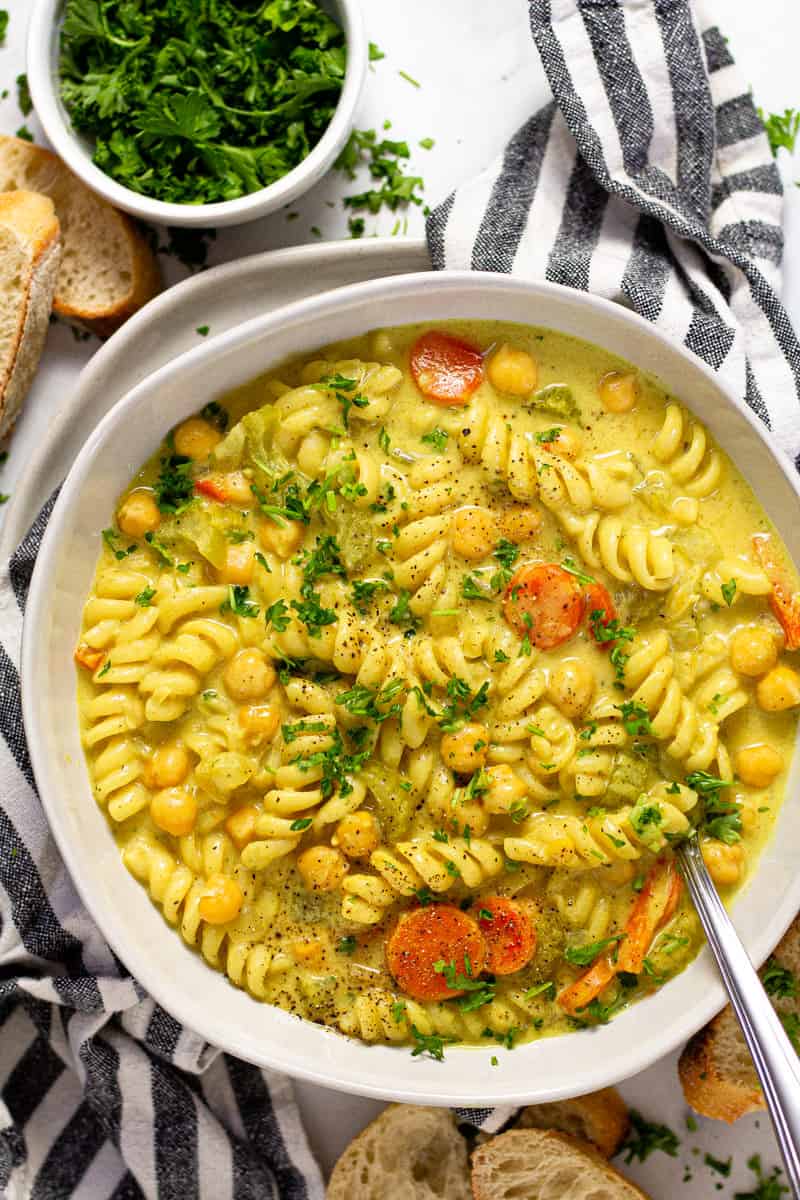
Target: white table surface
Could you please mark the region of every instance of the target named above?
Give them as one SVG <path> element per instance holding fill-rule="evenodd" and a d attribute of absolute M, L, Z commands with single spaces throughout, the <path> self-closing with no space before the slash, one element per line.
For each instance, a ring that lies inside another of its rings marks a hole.
<path fill-rule="evenodd" d="M 528 30 L 525 0 L 365 0 L 367 32 L 388 56 L 372 66 L 357 115 L 357 128 L 380 128 L 386 118 L 393 122 L 388 136 L 409 141 L 414 171 L 424 176 L 426 202 L 433 204 L 499 152 L 511 132 L 550 95 Z M 686 1109 L 672 1057 L 622 1085 L 625 1096 L 651 1120 L 669 1123 L 683 1139 L 677 1159 L 656 1152 L 645 1164 L 625 1169 L 656 1199 L 728 1197 L 753 1186 L 745 1162 L 751 1153 L 760 1152 L 766 1166 L 779 1160 L 766 1117 L 744 1119 L 731 1128 L 701 1119 L 697 1133 L 686 1132 Z M 799 0 L 716 0 L 723 30 L 759 104 L 769 112 L 800 105 L 796 50 L 800 41 Z M 341 174 L 333 173 L 289 209 L 300 216 L 290 221 L 284 211 L 238 230 L 221 231 L 210 252 L 211 265 L 245 254 L 312 241 L 314 225 L 324 238 L 347 237 L 347 216 L 340 198 L 355 188 Z M 75 341 L 68 329 L 53 325 L 40 370 L 11 443 L 9 457 L 0 474 L 0 490 L 9 493 L 24 470 L 28 452 L 40 440 L 54 411 L 99 343 Z M 381 1107 L 372 1101 L 339 1095 L 303 1083 L 297 1089 L 312 1143 L 326 1171 L 348 1140 Z M 8 87 L 11 95 L 0 103 L 0 132 L 15 133 L 23 119 L 16 106 L 15 78 L 24 68 L 27 15 L 32 0 L 2 0 L 11 15 L 6 43 L 0 51 L 0 89 Z M 800 152 L 792 159 L 783 151 L 779 159 L 786 186 L 786 256 L 784 298 L 796 323 L 800 324 L 800 194 L 793 182 L 800 177 Z M 397 216 L 388 212 L 367 219 L 368 232 L 390 234 Z M 705 1153 L 724 1160 L 733 1155 L 732 1175 L 725 1179 L 703 1163 Z M 423 233 L 423 214 L 412 206 L 404 232 L 416 237 Z M 170 260 L 166 270 L 170 283 L 182 277 L 183 269 Z M 37 141 L 44 140 L 34 114 L 25 120 Z M 422 84 L 416 89 L 398 74 L 404 69 Z M 433 150 L 417 148 L 420 138 L 435 138 Z"/>

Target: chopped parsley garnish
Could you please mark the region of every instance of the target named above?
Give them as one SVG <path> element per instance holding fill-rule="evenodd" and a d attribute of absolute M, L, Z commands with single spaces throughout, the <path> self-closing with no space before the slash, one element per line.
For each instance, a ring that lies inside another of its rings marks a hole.
<path fill-rule="evenodd" d="M 162 512 L 180 514 L 191 504 L 194 498 L 194 484 L 192 476 L 192 460 L 185 455 L 171 454 L 160 459 L 160 471 L 154 486 L 158 508 Z"/>
<path fill-rule="evenodd" d="M 278 600 L 265 609 L 265 620 L 268 627 L 271 624 L 276 631 L 280 633 L 285 631 L 290 622 L 287 605 L 284 600 Z"/>
<path fill-rule="evenodd" d="M 539 444 L 545 445 L 556 441 L 559 437 L 562 431 L 561 427 L 554 427 L 550 429 L 540 432 L 535 435 L 535 441 Z"/>
<path fill-rule="evenodd" d="M 351 595 L 354 606 L 359 613 L 365 613 L 374 595 L 388 590 L 388 584 L 382 580 L 353 580 L 351 586 Z"/>
<path fill-rule="evenodd" d="M 8 10 L 0 9 L 0 46 L 4 43 L 8 28 L 9 22 L 9 14 Z"/>
<path fill-rule="evenodd" d="M 586 573 L 571 557 L 567 556 L 562 561 L 561 565 L 563 570 L 576 577 L 579 583 L 586 585 L 597 582 L 594 578 Z"/>
<path fill-rule="evenodd" d="M 648 709 L 640 702 L 630 700 L 615 706 L 620 712 L 626 732 L 632 736 L 650 735 L 652 731 Z"/>
<path fill-rule="evenodd" d="M 730 607 L 733 603 L 737 589 L 736 579 L 732 578 L 729 580 L 721 584 L 721 592 L 727 606 Z"/>
<path fill-rule="evenodd" d="M 149 607 L 156 592 L 156 589 L 152 587 L 147 587 L 134 597 L 134 603 L 141 607 Z"/>
<path fill-rule="evenodd" d="M 499 649 L 494 651 L 494 661 L 497 663 L 507 663 L 511 660 L 509 657 L 503 650 Z"/>
<path fill-rule="evenodd" d="M 208 336 L 210 329 L 210 325 L 203 325 L 196 327 L 196 333 L 201 336 L 204 337 Z"/>
<path fill-rule="evenodd" d="M 411 1053 L 413 1058 L 424 1054 L 438 1061 L 444 1061 L 444 1046 L 456 1043 L 458 1039 L 447 1036 L 427 1035 L 420 1032 L 416 1025 L 412 1024 L 411 1031 L 415 1044 Z"/>
<path fill-rule="evenodd" d="M 676 1134 L 666 1125 L 647 1122 L 637 1111 L 632 1109 L 630 1113 L 631 1131 L 620 1152 L 625 1154 L 625 1162 L 629 1164 L 636 1160 L 643 1162 L 655 1151 L 660 1151 L 672 1157 L 676 1157 L 680 1141 Z"/>
<path fill-rule="evenodd" d="M 786 148 L 790 154 L 794 151 L 800 129 L 800 111 L 787 107 L 782 114 L 778 113 L 765 114 L 759 107 L 758 114 L 764 125 L 772 154 L 776 156 L 779 149 Z"/>
<path fill-rule="evenodd" d="M 33 106 L 29 88 L 27 74 L 23 73 L 16 77 L 17 95 L 17 102 L 21 112 L 25 116 L 29 116 L 33 109 Z"/>
<path fill-rule="evenodd" d="M 116 544 L 121 535 L 110 527 L 102 531 L 102 538 L 116 559 L 120 561 L 135 551 L 137 548 L 136 544 L 132 544 L 123 550 L 119 549 Z"/>
<path fill-rule="evenodd" d="M 405 1017 L 406 1013 L 406 1004 L 401 1001 L 396 1001 L 391 1005 L 392 1018 L 397 1025 L 401 1024 Z"/>
<path fill-rule="evenodd" d="M 60 44 L 61 97 L 74 128 L 92 140 L 96 165 L 123 186 L 165 202 L 188 204 L 223 202 L 253 193 L 287 175 L 307 156 L 330 124 L 344 82 L 346 57 L 344 31 L 312 0 L 246 5 L 230 0 L 196 6 L 153 0 L 145 9 L 109 0 L 66 0 Z"/>
<path fill-rule="evenodd" d="M 489 680 L 485 681 L 473 694 L 468 684 L 463 680 L 456 676 L 448 681 L 446 688 L 448 699 L 437 719 L 442 730 L 446 732 L 455 732 L 471 717 L 488 703 Z"/>
<path fill-rule="evenodd" d="M 226 531 L 226 539 L 233 544 L 242 544 L 255 539 L 255 535 L 253 531 L 248 529 L 230 529 Z"/>
<path fill-rule="evenodd" d="M 486 601 L 492 598 L 480 586 L 477 580 L 473 574 L 469 574 L 462 577 L 461 592 L 462 597 L 466 599 L 473 599 Z"/>
<path fill-rule="evenodd" d="M 704 1164 L 717 1173 L 725 1177 L 729 1177 L 731 1173 L 732 1161 L 732 1156 L 725 1160 L 721 1160 L 716 1158 L 709 1153 L 705 1153 L 704 1158 Z"/>
<path fill-rule="evenodd" d="M 293 820 L 290 826 L 290 831 L 295 832 L 300 832 L 307 829 L 311 826 L 313 818 L 300 818 Z"/>
<path fill-rule="evenodd" d="M 616 946 L 626 935 L 620 934 L 578 947 L 567 947 L 564 952 L 565 959 L 572 964 L 578 966 L 587 966 L 592 964 L 599 954 L 611 946 Z"/>
<path fill-rule="evenodd" d="M 473 1011 L 492 1001 L 495 997 L 495 989 L 492 983 L 474 978 L 469 957 L 464 955 L 464 971 L 459 971 L 454 960 L 447 962 L 440 960 L 434 963 L 434 972 L 443 975 L 448 989 L 469 993 L 458 1001 L 458 1007 L 465 1012 Z"/>
<path fill-rule="evenodd" d="M 405 590 L 402 590 L 398 593 L 396 601 L 388 616 L 390 622 L 399 626 L 407 626 L 409 630 L 415 630 L 419 624 L 419 620 L 411 610 L 410 603 L 411 593 Z"/>
<path fill-rule="evenodd" d="M 519 547 L 507 539 L 502 538 L 493 552 L 493 556 L 499 565 L 499 569 L 495 572 L 490 581 L 493 590 L 500 591 L 507 586 L 512 576 L 514 566 L 520 554 Z"/>
<path fill-rule="evenodd" d="M 759 1155 L 753 1155 L 747 1162 L 747 1166 L 756 1175 L 756 1184 L 753 1191 L 735 1194 L 734 1200 L 781 1200 L 784 1195 L 789 1195 L 791 1189 L 780 1181 L 781 1170 L 775 1166 L 768 1176 L 764 1173 Z"/>
<path fill-rule="evenodd" d="M 249 597 L 249 587 L 242 585 L 232 585 L 228 588 L 228 597 L 219 608 L 221 612 L 231 612 L 239 617 L 254 618 L 259 615 L 260 609 Z"/>
<path fill-rule="evenodd" d="M 380 448 L 384 453 L 389 454 L 391 443 L 389 435 L 386 429 L 382 426 L 379 431 L 378 438 L 378 443 Z"/>
<path fill-rule="evenodd" d="M 533 986 L 525 991 L 523 999 L 527 1002 L 539 995 L 543 995 L 547 999 L 551 1000 L 555 998 L 556 992 L 556 984 L 552 981 L 546 981 Z"/>
<path fill-rule="evenodd" d="M 401 163 L 410 158 L 410 149 L 407 142 L 379 139 L 375 129 L 352 131 L 348 140 L 334 164 L 335 168 L 343 171 L 350 179 L 354 179 L 359 167 L 366 164 L 373 180 L 378 181 L 381 186 L 344 197 L 344 207 L 356 210 L 365 209 L 374 214 L 378 213 L 385 206 L 394 211 L 401 204 L 422 204 L 422 198 L 417 193 L 423 186 L 422 177 L 404 174 Z M 363 225 L 359 225 L 357 231 L 350 228 L 354 236 L 360 236 L 364 231 Z"/>
<path fill-rule="evenodd" d="M 435 428 L 421 437 L 422 442 L 431 446 L 439 452 L 445 451 L 449 436 L 448 432 L 436 426 Z"/>
<path fill-rule="evenodd" d="M 337 952 L 347 955 L 352 955 L 357 947 L 357 942 L 355 936 L 351 935 L 340 937 L 337 947 Z"/>
<path fill-rule="evenodd" d="M 742 825 L 741 812 L 736 804 L 722 797 L 721 790 L 732 786 L 731 781 L 725 781 L 701 769 L 686 776 L 686 785 L 700 794 L 703 800 L 703 812 L 702 827 L 712 837 L 731 845 L 741 840 Z"/>
<path fill-rule="evenodd" d="M 798 979 L 790 969 L 783 966 L 773 957 L 768 960 L 761 972 L 762 982 L 767 993 L 777 999 L 795 999 L 798 995 Z"/>
<path fill-rule="evenodd" d="M 110 659 L 107 659 L 101 670 L 97 673 L 97 679 L 99 679 L 106 675 L 111 669 L 111 663 Z"/>
<path fill-rule="evenodd" d="M 326 749 L 307 755 L 301 755 L 294 761 L 300 769 L 305 771 L 321 767 L 320 790 L 323 798 L 328 798 L 337 787 L 339 795 L 343 797 L 351 794 L 354 788 L 348 777 L 358 772 L 364 763 L 370 756 L 370 750 L 351 753 L 345 747 L 341 733 L 337 727 L 331 733 L 331 745 Z"/>
<path fill-rule="evenodd" d="M 402 705 L 398 697 L 403 698 L 408 684 L 402 679 L 396 678 L 377 690 L 361 684 L 356 683 L 348 690 L 339 693 L 336 698 L 336 703 L 346 709 L 350 714 L 380 723 L 401 713 Z"/>
<path fill-rule="evenodd" d="M 322 377 L 318 386 L 322 387 L 333 392 L 342 409 L 342 421 L 345 429 L 349 429 L 349 416 L 353 407 L 364 408 L 369 405 L 369 399 L 358 392 L 358 381 L 337 374 Z"/>

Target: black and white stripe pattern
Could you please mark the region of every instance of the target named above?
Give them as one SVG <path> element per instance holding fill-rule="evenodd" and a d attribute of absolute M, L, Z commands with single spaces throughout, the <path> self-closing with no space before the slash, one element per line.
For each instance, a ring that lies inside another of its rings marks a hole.
<path fill-rule="evenodd" d="M 51 498 L 0 579 L 0 769 L 2 796 L 0 819 L 0 1195 L 17 1200 L 322 1200 L 324 1186 L 301 1127 L 290 1082 L 282 1075 L 254 1067 L 220 1053 L 179 1024 L 144 993 L 111 952 L 83 908 L 50 835 L 34 786 L 21 719 L 17 668 L 23 611 L 34 562 L 55 497 Z"/>
<path fill-rule="evenodd" d="M 797 404 L 800 348 L 776 293 L 782 248 L 780 181 L 755 111 L 719 31 L 686 0 L 530 0 L 532 29 L 556 99 L 521 128 L 496 163 L 437 207 L 427 226 L 433 266 L 513 272 L 560 282 L 624 302 L 677 338 L 716 369 L 771 428 L 783 449 L 797 461 L 800 439 Z M 35 789 L 21 721 L 18 670 L 22 615 L 35 557 L 52 507 L 50 500 L 0 581 L 0 1194 L 17 1200 L 322 1200 L 323 1186 L 299 1122 L 288 1080 L 220 1054 L 158 1008 L 118 962 L 83 909 L 48 831 Z M 512 1111 L 478 1109 L 458 1114 L 490 1131 L 501 1127 Z"/>
<path fill-rule="evenodd" d="M 777 293 L 783 242 L 781 228 L 782 186 L 762 125 L 722 36 L 697 0 L 529 0 L 531 29 L 556 99 L 522 126 L 495 163 L 447 198 L 428 218 L 428 240 L 434 267 L 500 271 L 549 280 L 596 293 L 634 308 L 722 374 L 734 392 L 756 412 L 800 470 L 800 346 Z"/>

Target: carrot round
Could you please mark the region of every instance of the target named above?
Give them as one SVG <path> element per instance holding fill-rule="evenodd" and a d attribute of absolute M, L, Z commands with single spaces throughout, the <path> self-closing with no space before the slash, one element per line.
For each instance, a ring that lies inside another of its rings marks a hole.
<path fill-rule="evenodd" d="M 535 926 L 521 904 L 508 897 L 486 897 L 476 904 L 474 911 L 487 946 L 485 969 L 496 975 L 509 975 L 523 968 L 534 956 L 537 938 Z"/>
<path fill-rule="evenodd" d="M 410 356 L 410 368 L 417 387 L 427 397 L 442 406 L 464 405 L 483 379 L 483 359 L 479 350 L 459 338 L 434 330 L 423 334 L 413 345 Z"/>
<path fill-rule="evenodd" d="M 558 1005 L 573 1016 L 586 1007 L 590 1002 L 602 993 L 615 977 L 618 968 L 606 957 L 601 957 L 586 972 L 560 992 L 557 998 Z"/>
<path fill-rule="evenodd" d="M 527 565 L 519 569 L 512 578 L 507 588 L 504 603 L 504 616 L 511 628 L 521 637 L 528 636 L 531 645 L 544 650 L 554 648 L 572 637 L 578 628 L 584 612 L 584 599 L 580 585 L 575 577 L 556 564 Z"/>
<path fill-rule="evenodd" d="M 606 627 L 618 617 L 611 595 L 603 584 L 595 582 L 584 588 L 585 608 L 586 613 L 590 621 L 590 630 L 593 638 L 597 641 L 595 634 L 595 624 Z M 603 614 L 595 622 L 591 621 L 592 615 L 599 612 Z M 609 642 L 603 642 L 607 646 Z"/>
<path fill-rule="evenodd" d="M 462 994 L 460 990 L 448 987 L 445 972 L 434 969 L 437 963 L 454 964 L 456 973 L 476 978 L 484 969 L 486 943 L 475 919 L 452 905 L 436 904 L 415 910 L 401 917 L 388 942 L 386 954 L 389 971 L 404 992 L 418 1000 L 443 1000 Z"/>

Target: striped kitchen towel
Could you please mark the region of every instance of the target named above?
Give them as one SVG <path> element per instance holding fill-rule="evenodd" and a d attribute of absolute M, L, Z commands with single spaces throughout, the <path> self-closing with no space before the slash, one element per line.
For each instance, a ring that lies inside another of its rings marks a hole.
<path fill-rule="evenodd" d="M 699 0 L 530 0 L 531 28 L 555 98 L 518 130 L 500 157 L 487 170 L 452 193 L 429 217 L 427 234 L 434 267 L 508 272 L 579 288 L 625 304 L 675 338 L 722 375 L 730 387 L 770 428 L 777 442 L 800 469 L 800 346 L 780 299 L 782 185 L 752 98 L 737 70 L 726 41 Z"/>
<path fill-rule="evenodd" d="M 800 448 L 797 400 L 800 351 L 777 294 L 782 241 L 780 226 L 781 185 L 759 122 L 720 32 L 687 0 L 530 0 L 533 31 L 556 101 L 526 122 L 494 166 L 450 196 L 430 217 L 428 234 L 434 266 L 511 271 L 583 288 L 629 304 L 720 370 L 795 459 Z M 0 580 L 0 1177 L 0 1193 L 9 1200 L 275 1200 L 321 1200 L 324 1187 L 302 1131 L 288 1080 L 222 1055 L 157 1007 L 114 957 L 80 903 L 50 835 L 36 794 L 21 721 L 18 669 L 21 622 L 31 572 L 53 502 L 42 513 Z M 489 1130 L 503 1125 L 509 1110 L 463 1114 Z"/>

